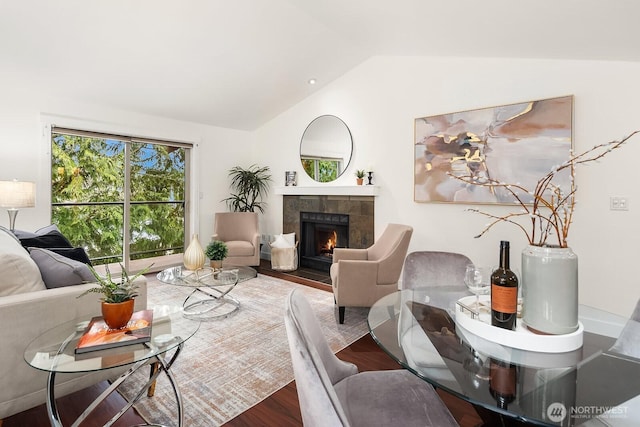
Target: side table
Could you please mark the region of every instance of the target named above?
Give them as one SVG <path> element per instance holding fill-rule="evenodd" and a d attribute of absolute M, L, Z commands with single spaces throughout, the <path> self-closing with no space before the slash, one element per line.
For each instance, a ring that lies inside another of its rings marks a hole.
<path fill-rule="evenodd" d="M 74 350 L 79 339 L 82 335 L 88 319 L 84 318 L 65 323 L 47 331 L 28 344 L 24 354 L 25 361 L 34 368 L 48 372 L 47 397 L 47 411 L 52 427 L 63 427 L 56 405 L 55 390 L 55 379 L 57 374 L 99 371 L 130 365 L 129 369 L 120 376 L 90 404 L 71 426 L 77 427 L 90 415 L 92 411 L 136 371 L 147 364 L 157 364 L 158 368 L 154 370 L 147 381 L 132 400 L 115 415 L 105 426 L 110 426 L 138 401 L 161 373 L 165 374 L 172 387 L 177 406 L 177 420 L 180 427 L 183 423 L 183 409 L 182 398 L 171 368 L 181 351 L 185 342 L 197 332 L 201 323 L 184 318 L 182 307 L 172 306 L 153 306 L 152 336 L 150 343 L 127 345 L 121 347 L 76 355 Z"/>
<path fill-rule="evenodd" d="M 238 311 L 240 307 L 240 302 L 229 294 L 238 283 L 257 277 L 257 273 L 255 269 L 246 266 L 230 267 L 225 267 L 221 269 L 214 269 L 210 267 L 206 267 L 193 271 L 178 266 L 165 269 L 157 274 L 157 279 L 163 283 L 192 289 L 184 301 L 183 305 L 185 316 L 194 320 L 206 321 L 226 318 Z"/>

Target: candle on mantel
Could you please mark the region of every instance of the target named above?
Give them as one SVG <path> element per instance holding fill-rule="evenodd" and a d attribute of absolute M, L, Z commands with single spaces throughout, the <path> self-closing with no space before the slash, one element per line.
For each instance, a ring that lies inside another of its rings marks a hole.
<path fill-rule="evenodd" d="M 373 171 L 373 166 L 371 165 L 369 165 L 367 169 L 367 171 L 368 177 L 367 175 L 368 180 L 367 185 L 372 185 Z"/>

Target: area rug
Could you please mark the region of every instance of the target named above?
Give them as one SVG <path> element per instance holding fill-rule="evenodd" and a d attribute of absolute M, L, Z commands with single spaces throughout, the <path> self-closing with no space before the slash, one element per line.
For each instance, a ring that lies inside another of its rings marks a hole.
<path fill-rule="evenodd" d="M 368 309 L 350 309 L 344 325 L 338 324 L 332 293 L 260 274 L 255 279 L 239 283 L 231 294 L 241 302 L 241 308 L 237 313 L 226 319 L 202 323 L 198 332 L 186 342 L 183 350 L 172 369 L 182 394 L 184 409 L 184 425 L 191 427 L 221 425 L 258 403 L 294 379 L 283 318 L 286 295 L 294 288 L 301 289 L 309 301 L 333 350 L 338 352 L 367 333 L 366 316 Z M 169 426 L 176 425 L 176 405 L 171 386 L 162 374 L 158 380 L 154 398 L 144 398 L 136 404 L 136 409 L 149 422 L 158 423 Z M 181 305 L 186 295 L 187 289 L 162 284 L 153 277 L 148 278 L 148 304 L 170 304 Z M 136 373 L 139 377 L 121 386 L 121 394 L 131 397 L 148 374 L 148 370 L 143 369 Z"/>

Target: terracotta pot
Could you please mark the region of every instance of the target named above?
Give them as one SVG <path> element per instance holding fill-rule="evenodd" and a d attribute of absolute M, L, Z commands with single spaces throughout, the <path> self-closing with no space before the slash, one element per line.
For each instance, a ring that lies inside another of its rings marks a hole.
<path fill-rule="evenodd" d="M 134 311 L 134 299 L 133 299 L 119 303 L 110 303 L 102 302 L 102 314 L 103 318 L 110 329 L 119 329 L 125 327 L 131 318 Z"/>
<path fill-rule="evenodd" d="M 357 185 L 363 185 L 364 178 L 357 178 Z"/>

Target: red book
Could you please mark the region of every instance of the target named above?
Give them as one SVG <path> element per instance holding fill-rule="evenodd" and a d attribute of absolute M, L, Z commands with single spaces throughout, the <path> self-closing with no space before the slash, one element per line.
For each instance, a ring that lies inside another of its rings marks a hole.
<path fill-rule="evenodd" d="M 133 314 L 128 324 L 124 328 L 116 330 L 109 329 L 101 316 L 93 317 L 78 342 L 75 351 L 76 355 L 93 351 L 149 342 L 151 338 L 151 329 L 153 317 L 153 310 L 148 309 L 136 312 Z"/>

